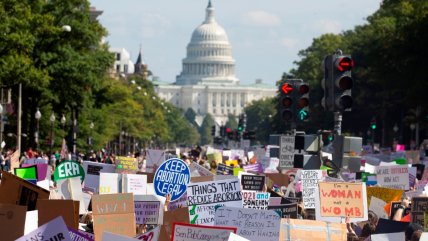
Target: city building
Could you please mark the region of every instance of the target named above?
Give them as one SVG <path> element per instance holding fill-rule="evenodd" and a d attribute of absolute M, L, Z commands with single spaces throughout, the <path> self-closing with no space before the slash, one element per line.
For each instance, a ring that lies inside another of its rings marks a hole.
<path fill-rule="evenodd" d="M 134 64 L 130 58 L 130 54 L 129 53 L 126 49 L 122 48 L 110 48 L 109 51 L 110 52 L 115 54 L 115 61 L 113 67 L 110 72 L 111 75 L 116 76 L 121 74 L 126 75 L 133 74 L 134 72 L 134 68 L 135 68 Z"/>
<path fill-rule="evenodd" d="M 165 83 L 154 80 L 155 90 L 159 97 L 186 111 L 188 108 L 192 108 L 197 114 L 196 123 L 201 124 L 204 117 L 207 113 L 211 114 L 218 125 L 225 124 L 230 113 L 236 116 L 244 112 L 244 107 L 253 101 L 274 96 L 277 89 L 265 84 L 259 78 L 253 85 L 240 85 L 240 81 L 235 75 L 235 61 L 232 56 L 232 49 L 225 30 L 216 22 L 213 4 L 209 1 L 206 11 L 206 20 L 193 31 L 190 42 L 187 46 L 187 55 L 182 62 L 182 71 L 176 78 L 175 83 Z"/>

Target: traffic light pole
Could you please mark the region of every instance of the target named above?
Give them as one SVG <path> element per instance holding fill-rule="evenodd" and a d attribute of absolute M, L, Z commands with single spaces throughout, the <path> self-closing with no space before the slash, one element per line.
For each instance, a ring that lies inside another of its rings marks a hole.
<path fill-rule="evenodd" d="M 335 112 L 334 115 L 334 128 L 335 134 L 340 135 L 341 135 L 341 131 L 342 117 L 342 113 L 340 112 Z"/>

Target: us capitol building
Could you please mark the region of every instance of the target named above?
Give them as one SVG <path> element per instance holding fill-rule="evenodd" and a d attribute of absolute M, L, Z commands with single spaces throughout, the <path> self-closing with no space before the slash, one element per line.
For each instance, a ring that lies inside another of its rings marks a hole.
<path fill-rule="evenodd" d="M 228 114 L 232 114 L 236 116 L 244 112 L 244 107 L 253 101 L 276 95 L 276 88 L 263 84 L 260 79 L 256 80 L 255 84 L 243 86 L 239 84 L 239 80 L 235 75 L 235 61 L 232 56 L 231 46 L 225 31 L 216 21 L 214 13 L 214 8 L 210 0 L 206 9 L 206 17 L 204 22 L 193 31 L 190 42 L 187 47 L 187 55 L 182 62 L 182 71 L 176 78 L 176 82 L 171 84 L 154 81 L 155 89 L 159 97 L 169 102 L 185 111 L 190 107 L 197 113 L 196 122 L 200 125 L 204 117 L 207 113 L 211 114 L 218 125 L 226 123 Z"/>

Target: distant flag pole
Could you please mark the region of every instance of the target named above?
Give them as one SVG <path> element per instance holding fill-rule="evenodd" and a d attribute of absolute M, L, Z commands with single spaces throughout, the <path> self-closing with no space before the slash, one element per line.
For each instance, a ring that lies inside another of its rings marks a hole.
<path fill-rule="evenodd" d="M 66 146 L 66 141 L 67 140 L 63 139 L 62 144 L 60 155 L 60 159 L 62 160 L 67 159 L 68 153 L 67 144 Z"/>

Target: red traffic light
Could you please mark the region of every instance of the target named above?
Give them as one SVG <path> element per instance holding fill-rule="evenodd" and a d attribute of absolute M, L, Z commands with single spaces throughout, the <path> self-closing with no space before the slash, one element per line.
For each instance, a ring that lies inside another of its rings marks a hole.
<path fill-rule="evenodd" d="M 284 97 L 282 100 L 282 105 L 287 108 L 291 107 L 292 103 L 293 105 L 293 100 L 289 97 Z"/>
<path fill-rule="evenodd" d="M 299 87 L 299 92 L 301 95 L 305 94 L 309 92 L 309 86 L 306 84 L 301 84 Z"/>
<path fill-rule="evenodd" d="M 293 86 L 292 86 L 288 83 L 286 83 L 282 85 L 281 90 L 284 92 L 282 93 L 288 94 L 292 92 L 293 90 Z"/>
<path fill-rule="evenodd" d="M 354 62 L 352 58 L 348 57 L 342 57 L 338 59 L 336 63 L 336 66 L 339 71 L 348 71 L 352 69 L 354 65 Z"/>
<path fill-rule="evenodd" d="M 233 132 L 232 131 L 231 128 L 226 128 L 226 132 L 229 133 Z"/>

